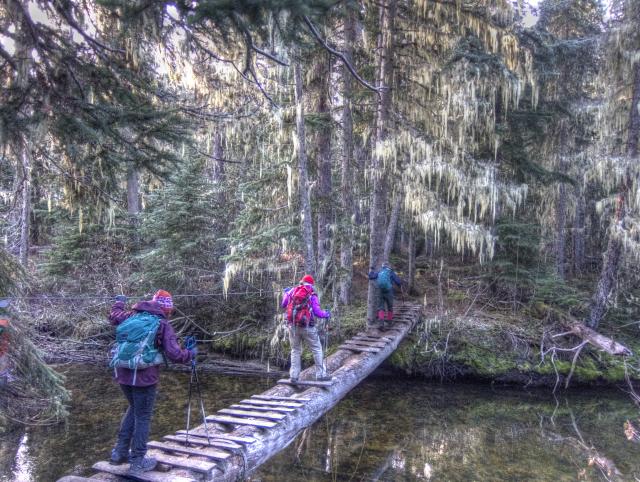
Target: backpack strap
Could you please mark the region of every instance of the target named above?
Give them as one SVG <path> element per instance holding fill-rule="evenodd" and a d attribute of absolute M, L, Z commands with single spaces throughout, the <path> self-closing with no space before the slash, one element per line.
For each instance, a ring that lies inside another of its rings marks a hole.
<path fill-rule="evenodd" d="M 305 324 L 306 327 L 310 326 L 310 325 L 313 320 L 313 315 L 312 310 L 310 305 L 310 301 L 311 297 L 315 294 L 315 292 L 313 288 L 308 286 L 309 285 L 305 285 L 307 289 L 307 296 L 305 297 L 303 306 L 306 307 L 309 312 L 309 319 L 306 325 Z"/>

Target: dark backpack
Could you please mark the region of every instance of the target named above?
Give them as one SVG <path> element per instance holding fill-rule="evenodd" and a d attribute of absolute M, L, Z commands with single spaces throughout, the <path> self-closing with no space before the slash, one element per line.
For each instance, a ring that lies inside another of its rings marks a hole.
<path fill-rule="evenodd" d="M 312 287 L 305 285 L 299 285 L 293 289 L 289 303 L 287 306 L 287 320 L 288 324 L 293 325 L 307 327 L 311 321 L 312 318 L 310 306 L 310 300 L 314 292 Z"/>
<path fill-rule="evenodd" d="M 385 292 L 388 292 L 392 290 L 392 270 L 389 268 L 384 268 L 378 273 L 377 280 L 377 284 L 380 289 Z"/>

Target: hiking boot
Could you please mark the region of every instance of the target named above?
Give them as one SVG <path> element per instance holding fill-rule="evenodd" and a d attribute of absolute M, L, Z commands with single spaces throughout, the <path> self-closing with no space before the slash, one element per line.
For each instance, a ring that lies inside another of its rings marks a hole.
<path fill-rule="evenodd" d="M 131 461 L 130 467 L 127 474 L 134 476 L 141 475 L 145 472 L 151 471 L 155 468 L 157 464 L 157 460 L 155 458 L 147 457 L 138 458 Z"/>
<path fill-rule="evenodd" d="M 296 376 L 295 378 L 291 377 L 290 380 L 291 383 L 296 384 L 297 384 L 299 379 Z"/>
<path fill-rule="evenodd" d="M 112 449 L 110 458 L 109 462 L 113 465 L 116 465 L 130 462 L 130 457 L 128 453 L 124 454 L 120 452 L 115 449 Z"/>

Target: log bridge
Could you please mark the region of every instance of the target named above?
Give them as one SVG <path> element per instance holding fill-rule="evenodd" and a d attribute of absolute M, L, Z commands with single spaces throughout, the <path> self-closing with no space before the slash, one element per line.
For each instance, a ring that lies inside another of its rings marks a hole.
<path fill-rule="evenodd" d="M 242 480 L 268 459 L 289 445 L 301 431 L 308 427 L 326 413 L 391 354 L 422 316 L 421 306 L 413 303 L 397 303 L 394 322 L 387 330 L 381 331 L 376 327 L 371 327 L 342 343 L 334 353 L 326 358 L 327 369 L 334 379 L 330 382 L 318 382 L 314 380 L 315 366 L 302 371 L 298 384 L 293 385 L 288 379 L 279 380 L 275 386 L 264 392 L 245 399 L 206 417 L 209 438 L 203 424 L 189 431 L 189 435 L 183 430 L 164 436 L 162 441 L 150 441 L 148 454 L 160 462 L 157 468 L 135 479 L 150 482 L 225 481 Z M 128 464 L 114 465 L 102 460 L 92 467 L 97 473 L 90 477 L 66 476 L 57 482 L 73 482 L 127 479 Z"/>

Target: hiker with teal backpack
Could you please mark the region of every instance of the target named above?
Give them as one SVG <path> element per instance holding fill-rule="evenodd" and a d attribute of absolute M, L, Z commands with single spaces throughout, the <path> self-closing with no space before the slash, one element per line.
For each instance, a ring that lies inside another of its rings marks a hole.
<path fill-rule="evenodd" d="M 377 316 L 383 330 L 386 326 L 385 321 L 392 322 L 393 318 L 393 306 L 394 300 L 393 283 L 400 288 L 402 281 L 387 263 L 383 263 L 381 269 L 377 273 L 372 266 L 368 275 L 369 280 L 375 280 L 379 291 L 379 296 Z"/>
<path fill-rule="evenodd" d="M 157 463 L 155 459 L 145 456 L 159 377 L 159 365 L 165 362 L 165 357 L 174 362 L 188 364 L 197 355 L 197 348 L 183 349 L 179 346 L 175 332 L 169 321 L 173 306 L 171 294 L 163 290 L 159 290 L 154 295 L 152 300 L 137 302 L 130 311 L 125 310 L 126 297 L 122 295 L 116 296 L 109 318 L 111 324 L 116 326 L 116 343 L 113 350 L 110 365 L 113 369 L 115 378 L 119 384 L 129 404 L 120 426 L 116 444 L 111 453 L 111 463 L 117 464 L 130 462 L 129 474 L 135 476 L 154 469 Z"/>

